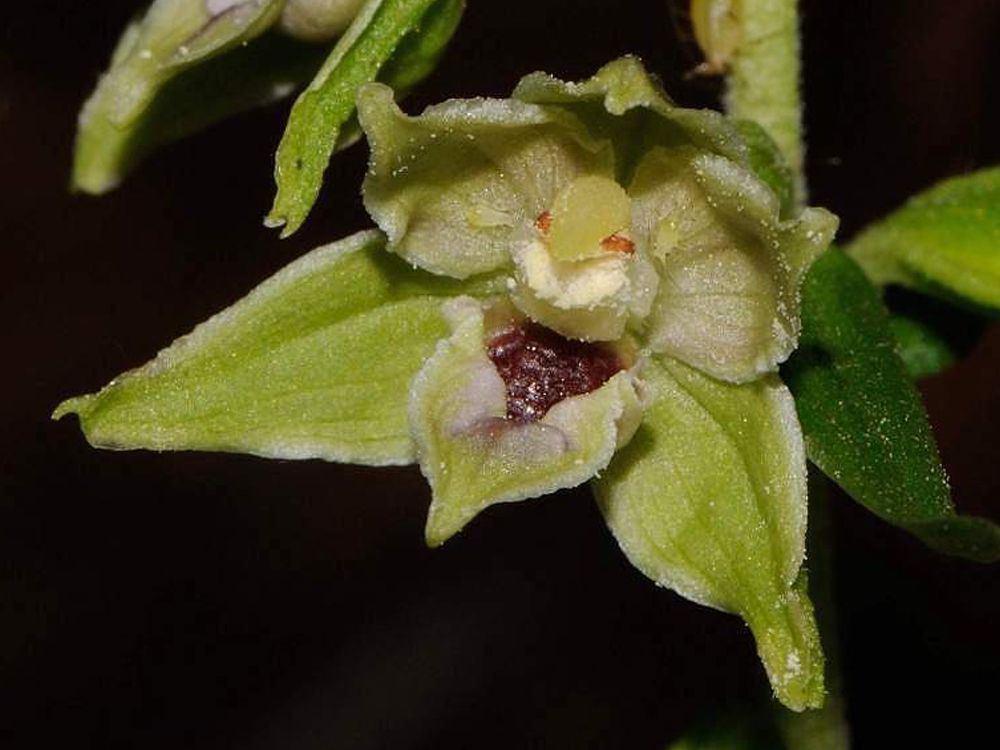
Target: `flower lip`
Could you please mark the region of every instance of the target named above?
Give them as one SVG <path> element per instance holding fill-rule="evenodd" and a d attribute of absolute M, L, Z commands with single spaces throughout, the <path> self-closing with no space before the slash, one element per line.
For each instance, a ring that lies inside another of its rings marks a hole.
<path fill-rule="evenodd" d="M 506 385 L 507 419 L 519 423 L 537 422 L 557 403 L 567 398 L 592 392 L 627 366 L 619 352 L 608 345 L 570 340 L 539 324 L 529 320 L 523 320 L 492 335 L 486 343 L 488 355 Z"/>

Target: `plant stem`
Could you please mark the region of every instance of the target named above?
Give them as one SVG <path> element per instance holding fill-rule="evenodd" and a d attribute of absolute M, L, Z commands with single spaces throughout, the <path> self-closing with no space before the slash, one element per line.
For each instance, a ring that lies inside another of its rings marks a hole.
<path fill-rule="evenodd" d="M 800 92 L 800 50 L 797 0 L 742 0 L 742 35 L 732 59 L 724 102 L 727 112 L 735 118 L 754 120 L 764 128 L 775 141 L 794 173 L 796 202 L 801 205 L 805 202 L 806 188 L 803 166 L 802 111 Z"/>

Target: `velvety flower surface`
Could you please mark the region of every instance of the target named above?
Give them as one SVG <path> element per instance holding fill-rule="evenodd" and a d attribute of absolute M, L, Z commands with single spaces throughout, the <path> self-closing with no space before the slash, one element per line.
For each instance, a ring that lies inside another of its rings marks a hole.
<path fill-rule="evenodd" d="M 823 659 L 802 572 L 806 519 L 806 459 L 793 401 L 776 371 L 798 342 L 800 284 L 811 262 L 830 243 L 837 221 L 822 209 L 789 210 L 753 170 L 749 144 L 721 114 L 675 107 L 634 58 L 610 63 L 587 82 L 567 83 L 539 73 L 523 79 L 510 99 L 454 100 L 409 117 L 396 108 L 391 89 L 373 83 L 358 93 L 358 114 L 373 153 L 363 189 L 366 206 L 379 228 L 314 251 L 160 354 L 154 362 L 115 381 L 99 394 L 70 400 L 57 413 L 77 412 L 90 442 L 107 447 L 236 450 L 279 457 L 312 457 L 372 464 L 418 462 L 432 488 L 427 541 L 439 545 L 490 505 L 528 499 L 593 480 L 601 512 L 630 562 L 656 582 L 702 604 L 737 613 L 749 624 L 777 697 L 794 710 L 821 704 L 823 695 Z"/>

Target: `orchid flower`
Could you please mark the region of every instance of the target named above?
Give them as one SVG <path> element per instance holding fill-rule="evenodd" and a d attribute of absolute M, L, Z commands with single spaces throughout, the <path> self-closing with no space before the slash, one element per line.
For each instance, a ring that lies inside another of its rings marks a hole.
<path fill-rule="evenodd" d="M 65 401 L 56 414 L 77 413 L 89 441 L 99 447 L 238 451 L 276 458 L 313 458 L 373 465 L 417 463 L 432 487 L 426 541 L 441 545 L 489 506 L 533 498 L 591 481 L 601 511 L 628 560 L 651 579 L 698 603 L 736 613 L 748 623 L 777 698 L 797 711 L 823 701 L 823 657 L 805 584 L 806 458 L 794 403 L 776 370 L 798 344 L 800 284 L 811 263 L 831 242 L 837 220 L 823 209 L 798 209 L 781 200 L 755 143 L 719 113 L 677 108 L 634 58 L 622 58 L 579 84 L 536 73 L 523 79 L 509 99 L 450 100 L 411 117 L 398 110 L 391 88 L 373 82 L 359 90 L 358 117 L 372 150 L 363 190 L 365 205 L 378 227 L 311 252 L 159 354 L 154 361 L 115 380 L 99 393 Z"/>

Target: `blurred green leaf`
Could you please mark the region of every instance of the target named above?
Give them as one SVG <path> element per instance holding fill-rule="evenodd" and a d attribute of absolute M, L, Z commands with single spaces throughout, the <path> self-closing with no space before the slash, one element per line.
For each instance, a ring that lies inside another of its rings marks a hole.
<path fill-rule="evenodd" d="M 501 283 L 483 279 L 460 282 L 419 272 L 385 251 L 383 235 L 369 230 L 312 251 L 160 353 L 153 362 L 119 376 L 97 394 L 70 399 L 57 408 L 54 418 L 76 412 L 89 442 L 100 448 L 125 449 L 233 451 L 278 458 L 315 458 L 377 465 L 407 463 L 415 459 L 406 412 L 410 381 L 449 329 L 440 309 L 444 298 L 460 293 L 486 294 L 503 288 Z"/>
<path fill-rule="evenodd" d="M 899 287 L 893 287 L 885 291 L 884 300 L 890 312 L 890 325 L 897 344 L 897 349 L 911 377 L 916 380 L 942 372 L 955 364 L 971 350 L 988 326 L 988 319 L 976 311 Z"/>
<path fill-rule="evenodd" d="M 718 717 L 713 720 L 701 722 L 682 737 L 669 745 L 667 750 L 784 750 L 784 746 L 778 733 L 768 720 L 767 710 L 763 708 L 754 713 L 746 712 Z"/>
<path fill-rule="evenodd" d="M 948 484 L 921 399 L 897 354 L 888 318 L 876 291 L 859 267 L 841 251 L 831 251 L 822 256 L 811 268 L 803 288 L 801 346 L 781 371 L 793 393 L 810 459 L 857 501 L 885 520 L 907 530 L 940 551 L 982 561 L 1000 560 L 1000 528 L 985 519 L 957 516 L 951 502 Z"/>
<path fill-rule="evenodd" d="M 892 315 L 889 321 L 891 332 L 896 342 L 897 352 L 902 360 L 910 377 L 917 380 L 939 373 L 955 364 L 957 357 L 946 339 L 932 328 L 915 319 L 900 315 Z"/>
<path fill-rule="evenodd" d="M 380 71 L 398 87 L 412 86 L 431 71 L 455 29 L 464 9 L 464 0 L 368 0 L 309 86 L 295 102 L 276 154 L 275 175 L 277 190 L 273 205 L 265 223 L 269 226 L 282 227 L 282 236 L 289 236 L 303 223 L 319 194 L 324 173 L 342 130 L 355 113 L 355 96 L 359 86 L 378 79 Z"/>
<path fill-rule="evenodd" d="M 1000 167 L 994 167 L 944 181 L 911 199 L 901 208 L 862 231 L 846 248 L 876 284 L 899 284 L 923 291 L 944 293 L 993 310 L 1000 309 Z"/>

